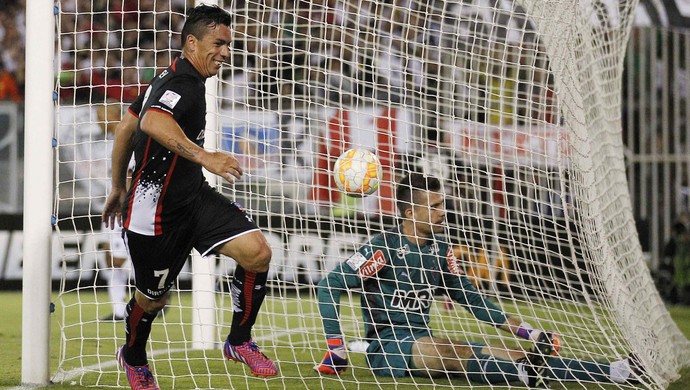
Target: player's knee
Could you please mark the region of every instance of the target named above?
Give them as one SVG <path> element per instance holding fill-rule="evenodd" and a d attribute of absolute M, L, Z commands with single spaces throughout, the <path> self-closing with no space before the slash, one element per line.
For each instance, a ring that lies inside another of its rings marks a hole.
<path fill-rule="evenodd" d="M 164 309 L 168 302 L 169 298 L 168 293 L 164 294 L 160 299 L 154 300 L 148 298 L 144 296 L 137 291 L 135 296 L 137 304 L 147 313 L 152 314 L 156 314 L 160 311 Z"/>
<path fill-rule="evenodd" d="M 267 245 L 263 245 L 258 247 L 256 251 L 252 255 L 247 263 L 246 269 L 253 272 L 264 272 L 268 271 L 270 262 L 272 256 L 272 252 L 271 248 Z"/>
<path fill-rule="evenodd" d="M 151 302 L 150 307 L 151 310 L 147 310 L 147 312 L 152 313 L 157 313 L 164 309 L 168 302 L 167 297 L 154 301 L 149 301 Z"/>
<path fill-rule="evenodd" d="M 257 260 L 257 267 L 261 268 L 262 272 L 268 271 L 269 266 L 272 256 L 272 249 L 267 245 L 263 245 L 256 258 Z"/>

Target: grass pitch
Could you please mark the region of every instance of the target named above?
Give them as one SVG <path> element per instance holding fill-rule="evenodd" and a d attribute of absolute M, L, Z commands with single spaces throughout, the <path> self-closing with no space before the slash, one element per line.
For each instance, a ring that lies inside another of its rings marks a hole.
<path fill-rule="evenodd" d="M 189 294 L 179 294 L 165 315 L 166 327 L 159 320 L 153 329 L 149 350 L 154 352 L 149 358 L 162 389 L 194 389 L 246 389 L 331 389 L 392 388 L 409 389 L 431 386 L 436 388 L 468 387 L 464 380 L 429 380 L 414 378 L 391 380 L 376 378 L 367 370 L 364 355 L 360 353 L 350 353 L 351 368 L 339 379 L 320 377 L 311 368 L 323 356 L 323 343 L 317 309 L 294 298 L 268 299 L 263 311 L 274 313 L 270 317 L 264 314 L 257 324 L 255 337 L 261 346 L 261 340 L 272 340 L 262 349 L 279 363 L 280 376 L 269 379 L 257 379 L 248 374 L 243 365 L 224 361 L 219 348 L 184 352 L 191 346 L 191 314 L 179 308 L 190 304 Z M 104 292 L 89 289 L 69 294 L 56 301 L 57 309 L 53 316 L 51 334 L 51 372 L 59 382 L 46 388 L 53 389 L 103 388 L 128 388 L 125 376 L 118 372 L 113 355 L 123 336 L 123 324 L 95 321 L 108 311 L 107 306 L 99 303 L 106 300 Z M 0 292 L 0 306 L 3 310 L 0 325 L 0 366 L 3 370 L 0 380 L 0 388 L 11 388 L 21 385 L 21 292 Z M 670 307 L 670 313 L 685 335 L 690 337 L 690 307 Z M 672 384 L 668 389 L 677 390 L 690 388 L 690 369 L 686 368 L 680 380 Z M 585 386 L 572 382 L 565 389 L 600 389 L 598 385 Z M 62 320 L 68 324 L 81 323 L 66 328 L 64 338 L 60 339 L 59 324 Z M 356 336 L 357 330 L 344 320 L 344 326 L 350 335 Z M 355 318 L 359 313 L 343 312 L 344 318 Z M 225 310 L 223 322 L 229 324 L 230 310 Z M 59 353 L 64 353 L 64 364 L 58 368 Z M 229 329 L 223 327 L 218 331 L 220 340 Z M 219 307 L 228 306 L 227 302 L 219 302 Z M 277 333 L 270 329 L 285 329 Z M 61 342 L 65 347 L 61 352 Z"/>

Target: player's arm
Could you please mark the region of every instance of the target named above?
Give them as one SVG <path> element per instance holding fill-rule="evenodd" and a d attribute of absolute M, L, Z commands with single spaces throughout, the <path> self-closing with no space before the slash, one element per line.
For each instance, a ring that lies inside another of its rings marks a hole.
<path fill-rule="evenodd" d="M 134 147 L 134 136 L 137 127 L 138 119 L 132 112 L 128 110 L 116 128 L 115 137 L 112 154 L 112 176 L 111 180 L 112 188 L 126 191 L 127 187 L 127 171 Z"/>
<path fill-rule="evenodd" d="M 541 330 L 535 329 L 528 323 L 517 318 L 504 313 L 498 305 L 478 291 L 476 289 L 467 276 L 461 275 L 455 280 L 460 280 L 460 289 L 454 288 L 451 297 L 464 306 L 478 319 L 491 324 L 505 331 L 523 339 L 531 341 L 544 355 L 551 355 L 557 353 L 560 348 L 560 343 L 558 335 L 554 333 Z"/>
<path fill-rule="evenodd" d="M 530 324 L 507 314 L 495 303 L 477 290 L 470 280 L 459 267 L 453 251 L 449 249 L 446 256 L 446 263 L 444 275 L 444 282 L 449 296 L 469 310 L 477 319 L 489 323 L 502 330 L 524 339 L 532 341 L 539 348 L 546 351 L 552 349 L 557 352 L 560 347 L 557 335 L 552 333 L 534 329 Z"/>
<path fill-rule="evenodd" d="M 466 275 L 445 274 L 444 277 L 447 291 L 450 297 L 471 312 L 474 317 L 480 320 L 501 328 L 507 325 L 508 317 L 499 306 L 479 292 Z"/>
<path fill-rule="evenodd" d="M 115 220 L 121 225 L 122 212 L 127 191 L 127 170 L 134 148 L 134 134 L 137 128 L 138 118 L 132 110 L 128 110 L 118 124 L 115 131 L 115 136 L 111 158 L 111 191 L 106 201 L 102 214 L 102 219 L 106 227 L 115 228 Z"/>
<path fill-rule="evenodd" d="M 231 154 L 223 152 L 211 152 L 196 144 L 189 139 L 171 114 L 162 110 L 151 108 L 146 111 L 142 119 L 141 126 L 141 130 L 167 149 L 179 155 L 184 158 L 202 166 L 212 173 L 225 178 L 228 182 L 233 183 L 235 178 L 240 178 L 242 174 L 242 170 L 238 162 Z"/>
<path fill-rule="evenodd" d="M 471 312 L 475 318 L 491 324 L 496 327 L 503 327 L 507 322 L 507 316 L 500 307 L 490 300 L 483 296 L 474 286 L 459 265 L 452 247 L 444 245 L 445 259 L 442 263 L 443 279 L 443 286 L 450 297 Z"/>
<path fill-rule="evenodd" d="M 328 336 L 342 336 L 339 320 L 339 311 L 341 294 L 351 288 L 361 288 L 361 281 L 347 263 L 343 262 L 330 272 L 327 276 L 318 283 L 317 290 L 318 305 L 322 320 L 325 334 Z"/>
<path fill-rule="evenodd" d="M 339 318 L 341 294 L 349 288 L 362 288 L 362 273 L 358 271 L 366 260 L 364 253 L 371 253 L 365 246 L 346 261 L 340 264 L 323 279 L 319 282 L 317 294 L 319 311 L 321 315 L 325 334 L 327 339 L 328 349 L 320 364 L 314 367 L 317 372 L 330 375 L 339 374 L 345 371 L 347 364 L 346 350 Z"/>

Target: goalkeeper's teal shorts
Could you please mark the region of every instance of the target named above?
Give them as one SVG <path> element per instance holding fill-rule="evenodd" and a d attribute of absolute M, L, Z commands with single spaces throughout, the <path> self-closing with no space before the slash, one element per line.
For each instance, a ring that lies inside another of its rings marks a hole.
<path fill-rule="evenodd" d="M 415 329 L 401 328 L 394 331 L 387 330 L 380 333 L 379 338 L 371 341 L 366 352 L 366 357 L 369 365 L 374 375 L 382 377 L 406 377 L 411 376 L 415 369 L 412 360 L 412 348 L 416 340 L 425 337 L 432 337 L 430 330 L 422 329 Z M 480 353 L 485 344 L 481 343 L 472 342 L 470 343 L 475 349 L 476 353 Z"/>

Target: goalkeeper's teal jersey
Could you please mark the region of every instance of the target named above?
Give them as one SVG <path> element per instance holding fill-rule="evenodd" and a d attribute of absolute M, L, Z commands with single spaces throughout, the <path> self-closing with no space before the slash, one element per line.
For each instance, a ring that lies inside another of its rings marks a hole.
<path fill-rule="evenodd" d="M 358 288 L 362 290 L 361 303 L 365 326 L 365 334 L 368 339 L 379 338 L 393 329 L 407 328 L 411 331 L 428 330 L 430 320 L 429 313 L 433 297 L 438 289 L 444 290 L 451 298 L 465 307 L 477 318 L 497 326 L 505 323 L 506 317 L 500 308 L 480 294 L 459 267 L 450 246 L 444 238 L 438 236 L 430 238 L 422 248 L 407 240 L 400 232 L 401 226 L 396 226 L 374 237 L 347 260 L 336 267 L 319 285 L 318 295 L 319 305 L 326 335 L 340 335 L 341 331 L 338 318 L 340 295 L 347 288 Z"/>

